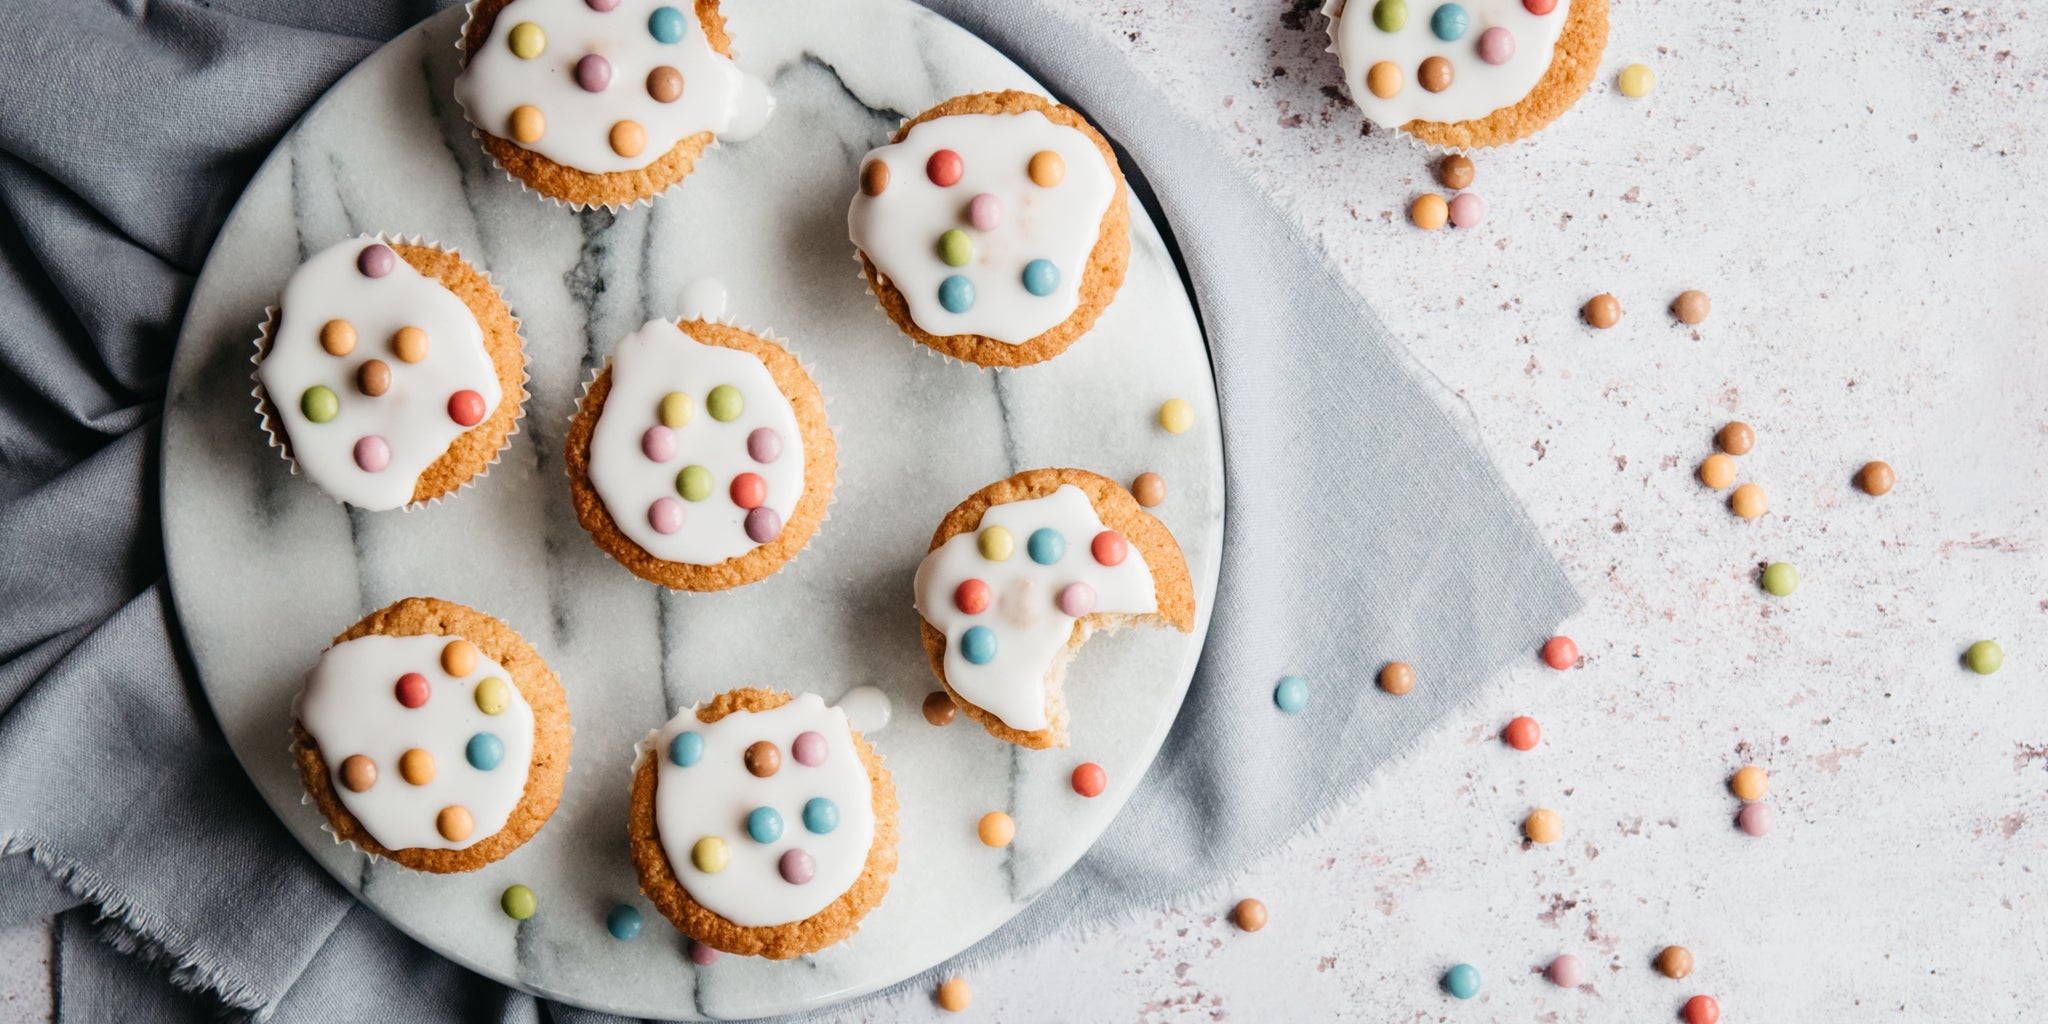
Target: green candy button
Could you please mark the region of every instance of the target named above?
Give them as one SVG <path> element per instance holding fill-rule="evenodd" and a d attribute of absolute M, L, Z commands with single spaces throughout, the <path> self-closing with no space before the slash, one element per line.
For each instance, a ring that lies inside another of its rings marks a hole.
<path fill-rule="evenodd" d="M 2003 655 L 2001 646 L 1993 640 L 1981 640 L 1971 644 L 1966 653 L 1966 660 L 1969 668 L 1974 672 L 1981 675 L 1987 675 L 1997 672 L 2002 665 Z"/>
<path fill-rule="evenodd" d="M 516 884 L 505 889 L 501 897 L 501 907 L 506 915 L 516 920 L 525 920 L 534 916 L 537 910 L 537 897 L 532 889 L 522 884 Z"/>
<path fill-rule="evenodd" d="M 1378 0 L 1373 13 L 1374 24 L 1382 31 L 1391 33 L 1401 30 L 1405 25 L 1408 15 L 1407 3 L 1403 0 Z"/>
<path fill-rule="evenodd" d="M 305 416 L 314 423 L 326 423 L 338 416 L 339 406 L 338 398 L 332 390 L 324 386 L 314 386 L 303 393 L 300 405 Z"/>
<path fill-rule="evenodd" d="M 1777 562 L 1769 565 L 1762 574 L 1762 584 L 1765 590 L 1772 595 L 1781 597 L 1790 595 L 1799 587 L 1800 579 L 1796 569 L 1787 563 Z"/>
<path fill-rule="evenodd" d="M 712 476 L 708 469 L 700 465 L 688 465 L 678 473 L 676 486 L 679 494 L 686 500 L 694 502 L 705 500 L 710 495 L 712 487 Z"/>
<path fill-rule="evenodd" d="M 743 412 L 744 402 L 741 392 L 731 385 L 719 385 L 711 390 L 705 399 L 705 406 L 712 418 L 720 422 L 730 422 L 738 418 Z"/>
<path fill-rule="evenodd" d="M 945 231 L 938 240 L 938 253 L 943 262 L 952 267 L 964 266 L 971 261 L 974 247 L 971 238 L 962 230 L 956 228 Z"/>

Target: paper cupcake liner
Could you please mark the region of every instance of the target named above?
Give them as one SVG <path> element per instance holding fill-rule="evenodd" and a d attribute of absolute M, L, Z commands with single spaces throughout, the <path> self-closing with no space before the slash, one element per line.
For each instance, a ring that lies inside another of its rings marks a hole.
<path fill-rule="evenodd" d="M 451 490 L 423 501 L 408 502 L 399 509 L 407 513 L 451 499 L 487 476 L 500 461 L 521 430 L 529 394 L 526 385 L 532 380 L 528 371 L 531 360 L 521 328 L 522 322 L 486 270 L 464 259 L 464 264 L 481 276 L 511 317 L 520 351 L 520 378 L 513 422 L 500 446 L 482 467 Z M 282 310 L 277 304 L 266 305 L 266 313 L 254 343 L 256 351 L 251 358 L 252 399 L 263 430 L 294 476 L 300 475 L 300 467 L 292 452 L 288 434 L 258 375 L 263 361 L 271 349 Z M 425 241 L 422 236 L 389 236 L 380 232 L 373 236 L 359 235 L 353 237 L 390 245 L 407 245 L 433 249 L 462 260 L 460 250 L 444 246 L 437 241 Z M 340 504 L 356 507 L 320 488 L 321 492 Z"/>
<path fill-rule="evenodd" d="M 826 504 L 804 545 L 767 576 L 713 593 L 737 590 L 780 574 L 816 545 L 831 521 L 833 508 L 839 501 L 842 481 L 836 459 Z M 817 381 L 815 370 L 788 341 L 769 330 L 756 328 L 739 322 L 728 313 L 715 316 L 695 316 L 683 318 L 668 318 L 667 322 L 679 325 L 692 320 L 701 320 L 740 330 L 773 343 L 797 360 L 799 367 L 816 387 Z M 578 393 L 577 400 L 567 422 L 571 424 L 580 416 L 590 390 L 600 376 L 610 368 L 613 359 L 608 355 L 604 361 L 589 372 Z M 822 387 L 818 387 L 821 403 L 826 409 L 826 428 L 828 432 L 832 429 L 830 410 L 835 399 Z M 697 593 L 668 587 L 655 581 L 648 581 L 673 593 Z M 610 551 L 599 545 L 599 550 L 617 562 Z M 616 522 L 618 518 L 606 504 L 605 510 Z M 565 462 L 563 469 L 565 476 L 573 480 Z M 837 446 L 837 433 L 832 436 Z M 599 495 L 599 504 L 603 505 L 603 498 Z"/>

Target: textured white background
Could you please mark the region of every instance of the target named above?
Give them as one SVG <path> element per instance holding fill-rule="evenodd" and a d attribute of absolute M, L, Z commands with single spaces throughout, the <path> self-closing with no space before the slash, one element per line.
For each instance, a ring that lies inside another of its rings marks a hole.
<path fill-rule="evenodd" d="M 1717 995 L 1727 1021 L 2011 1020 L 2033 1008 L 2048 964 L 2048 564 L 2048 354 L 2048 13 L 2030 1 L 1845 0 L 1829 4 L 1616 0 L 1601 78 L 1576 108 L 1539 136 L 1476 161 L 1490 220 L 1473 231 L 1416 232 L 1401 211 L 1429 182 L 1426 154 L 1395 137 L 1363 133 L 1327 54 L 1315 1 L 1061 0 L 1089 30 L 1109 34 L 1275 194 L 1473 418 L 1488 449 L 1589 601 L 1567 628 L 1587 655 L 1584 668 L 1558 675 L 1531 658 L 1382 775 L 1320 830 L 1294 839 L 1223 892 L 973 970 L 974 1020 L 1669 1020 L 1694 991 Z M 1738 464 L 1772 496 L 1771 514 L 1745 525 L 1691 477 L 1717 426 L 1735 416 L 1756 426 L 1758 447 Z M 0 1022 L 40 1020 L 47 1006 L 47 938 L 30 928 L 0 936 Z M 1726 775 L 1747 761 L 1768 767 L 1780 826 L 1764 840 L 1736 833 Z M 1516 827 L 1539 804 L 1562 814 L 1567 835 L 1553 847 L 1524 850 Z M 1983 679 L 1957 667 L 1961 649 L 1982 636 L 2005 644 L 2006 669 Z M 1480 998 L 1458 1004 L 1436 986 L 1443 968 L 1463 959 L 1485 972 Z M 1621 298 L 1624 322 L 1604 334 L 1580 326 L 1575 309 L 1600 290 Z M 1588 988 L 1565 993 L 1534 972 L 1566 950 L 1588 961 Z M 1241 894 L 1265 899 L 1273 921 L 1258 935 L 1238 934 L 1221 914 Z M 1805 578 L 1792 598 L 1770 599 L 1754 581 L 1765 560 L 1790 560 Z M 1712 293 L 1713 318 L 1689 331 L 1663 309 L 1686 286 Z M 1668 941 L 1690 946 L 1699 966 L 1684 983 L 1661 979 L 1648 961 Z M 1869 457 L 1898 467 L 1899 488 L 1873 501 L 1849 483 Z M 1634 102 L 1613 90 L 1614 73 L 1633 60 L 1657 69 L 1658 91 Z M 1543 723 L 1543 745 L 1517 754 L 1494 737 L 1516 713 Z M 921 998 L 866 1012 L 861 1020 L 943 1017 Z M 1314 679 L 1324 702 L 1370 683 Z"/>

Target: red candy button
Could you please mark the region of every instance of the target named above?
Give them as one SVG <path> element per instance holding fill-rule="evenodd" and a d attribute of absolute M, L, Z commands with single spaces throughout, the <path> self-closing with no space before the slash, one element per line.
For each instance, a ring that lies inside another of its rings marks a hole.
<path fill-rule="evenodd" d="M 1084 798 L 1093 798 L 1100 795 L 1106 789 L 1106 771 L 1098 764 L 1090 762 L 1077 766 L 1073 772 L 1071 782 L 1075 792 Z"/>
<path fill-rule="evenodd" d="M 968 615 L 978 615 L 989 607 L 992 600 L 992 591 L 990 585 L 979 579 L 968 579 L 957 587 L 954 597 L 957 609 Z"/>
<path fill-rule="evenodd" d="M 1503 729 L 1502 738 L 1511 747 L 1519 751 L 1526 751 L 1532 749 L 1539 743 L 1541 732 L 1539 724 L 1532 718 L 1522 716 L 1514 719 Z"/>
<path fill-rule="evenodd" d="M 1094 558 L 1098 563 L 1107 566 L 1116 566 L 1124 560 L 1128 551 L 1128 546 L 1124 537 L 1118 532 L 1106 530 L 1096 534 L 1091 544 L 1091 551 Z"/>
<path fill-rule="evenodd" d="M 464 427 L 472 427 L 481 422 L 485 414 L 485 401 L 478 391 L 464 389 L 456 392 L 448 400 L 448 414 L 453 421 Z"/>
<path fill-rule="evenodd" d="M 424 705 L 430 697 L 430 685 L 425 676 L 414 671 L 401 676 L 395 687 L 396 699 L 406 708 L 415 709 Z"/>
<path fill-rule="evenodd" d="M 1717 1024 L 1720 1014 L 1717 1001 L 1706 995 L 1695 995 L 1688 1000 L 1683 1009 L 1683 1015 L 1687 1024 Z"/>
<path fill-rule="evenodd" d="M 1552 668 L 1561 671 L 1571 668 L 1576 664 L 1579 658 L 1579 651 L 1576 644 L 1570 637 L 1556 636 L 1546 642 L 1542 650 L 1543 660 Z"/>
<path fill-rule="evenodd" d="M 933 183 L 942 187 L 949 187 L 959 182 L 964 173 L 964 160 L 958 153 L 949 149 L 941 149 L 930 157 L 927 164 L 927 175 Z"/>
<path fill-rule="evenodd" d="M 1540 16 L 1550 14 L 1555 9 L 1557 0 L 1523 0 L 1523 4 L 1526 10 L 1532 14 Z"/>
<path fill-rule="evenodd" d="M 766 484 L 761 476 L 751 473 L 742 473 L 735 477 L 730 488 L 730 495 L 735 504 L 744 509 L 751 510 L 760 506 L 765 502 L 766 492 Z"/>

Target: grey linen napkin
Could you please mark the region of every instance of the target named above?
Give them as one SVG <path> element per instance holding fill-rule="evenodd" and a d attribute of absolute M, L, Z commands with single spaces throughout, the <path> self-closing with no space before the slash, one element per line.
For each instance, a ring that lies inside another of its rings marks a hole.
<path fill-rule="evenodd" d="M 170 349 L 195 272 L 241 186 L 290 121 L 355 60 L 441 4 L 395 0 L 11 0 L 0 8 L 0 546 L 0 925 L 58 914 L 59 1020 L 206 1020 L 223 1012 L 293 1020 L 610 1020 L 520 995 L 437 957 L 362 908 L 303 853 L 264 806 L 224 745 L 182 654 L 164 585 L 156 502 L 157 425 Z M 922 0 L 1006 52 L 1119 141 L 1136 185 L 1176 241 L 1207 332 L 1221 400 L 1230 506 L 1222 574 L 1207 651 L 1174 732 L 1134 798 L 1096 848 L 1029 910 L 965 955 L 993 956 L 1056 932 L 1167 904 L 1215 883 L 1316 820 L 1511 659 L 1526 656 L 1578 600 L 1483 454 L 1406 363 L 1396 343 L 1312 243 L 1112 46 L 1032 0 Z M 1411 662 L 1429 683 L 1398 702 L 1374 695 L 1372 677 L 1389 658 Z M 1272 713 L 1271 687 L 1286 672 L 1314 681 L 1315 703 L 1299 716 Z"/>

